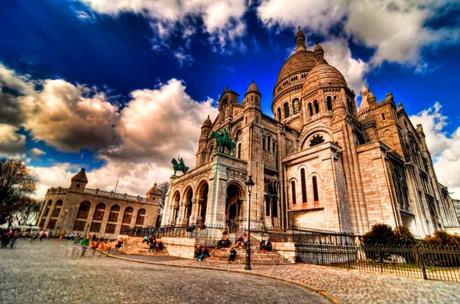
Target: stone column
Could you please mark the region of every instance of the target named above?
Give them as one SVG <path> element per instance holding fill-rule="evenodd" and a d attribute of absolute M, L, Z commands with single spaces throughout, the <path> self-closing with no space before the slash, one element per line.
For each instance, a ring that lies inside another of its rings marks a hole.
<path fill-rule="evenodd" d="M 135 227 L 136 220 L 137 218 L 137 214 L 139 210 L 139 208 L 135 209 L 133 207 L 133 210 L 130 226 L 131 229 Z"/>
<path fill-rule="evenodd" d="M 45 221 L 43 229 L 46 230 L 47 230 L 47 227 L 51 218 L 52 214 L 54 211 L 55 206 L 56 202 L 56 200 L 54 200 L 51 205 Z M 45 209 L 46 211 L 46 206 Z"/>
<path fill-rule="evenodd" d="M 104 213 L 103 218 L 101 223 L 100 234 L 105 235 L 106 225 L 107 227 L 108 220 L 110 213 L 110 206 L 106 205 L 106 207 Z"/>
<path fill-rule="evenodd" d="M 189 225 L 192 225 L 197 224 L 198 215 L 199 209 L 199 200 L 195 198 L 193 198 L 192 201 L 192 207 L 190 219 L 189 221 Z"/>

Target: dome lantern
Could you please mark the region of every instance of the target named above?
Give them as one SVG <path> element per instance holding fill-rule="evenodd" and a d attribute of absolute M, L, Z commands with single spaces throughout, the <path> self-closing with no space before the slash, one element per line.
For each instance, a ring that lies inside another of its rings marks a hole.
<path fill-rule="evenodd" d="M 305 51 L 306 49 L 306 40 L 305 35 L 299 26 L 297 29 L 297 31 L 295 37 L 296 47 L 295 52 L 301 51 Z"/>

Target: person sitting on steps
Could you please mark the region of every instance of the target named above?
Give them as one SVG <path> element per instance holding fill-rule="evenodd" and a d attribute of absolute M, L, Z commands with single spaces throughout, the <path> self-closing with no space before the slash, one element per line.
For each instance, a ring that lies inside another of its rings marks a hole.
<path fill-rule="evenodd" d="M 230 250 L 229 257 L 228 256 L 228 261 L 231 262 L 235 261 L 235 260 L 237 256 L 237 251 L 235 250 L 235 246 L 232 246 Z"/>
<path fill-rule="evenodd" d="M 217 242 L 216 248 L 218 249 L 225 248 L 229 248 L 232 244 L 232 243 L 228 238 L 228 236 L 229 235 L 225 234 L 221 237 L 223 238 Z"/>

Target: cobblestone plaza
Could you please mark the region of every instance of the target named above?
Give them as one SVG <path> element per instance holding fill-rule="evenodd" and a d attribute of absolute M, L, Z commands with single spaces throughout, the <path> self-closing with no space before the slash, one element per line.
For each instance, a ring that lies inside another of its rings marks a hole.
<path fill-rule="evenodd" d="M 67 241 L 36 241 L 32 243 L 25 240 L 19 240 L 16 248 L 0 250 L 0 303 L 127 303 L 329 303 L 324 298 L 301 287 L 276 280 L 241 274 L 199 269 L 185 269 L 136 263 L 92 255 L 89 250 L 84 258 L 72 258 L 67 255 L 68 250 L 73 244 Z"/>

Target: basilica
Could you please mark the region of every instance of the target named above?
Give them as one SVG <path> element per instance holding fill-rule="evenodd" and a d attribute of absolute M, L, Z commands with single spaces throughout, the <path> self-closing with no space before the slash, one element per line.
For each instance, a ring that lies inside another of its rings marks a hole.
<path fill-rule="evenodd" d="M 183 174 L 172 175 L 161 226 L 220 225 L 224 227 L 246 227 L 249 214 L 253 229 L 287 229 L 297 227 L 364 234 L 376 223 L 385 223 L 393 227 L 406 226 L 415 236 L 422 237 L 440 229 L 459 225 L 455 209 L 446 187 L 438 183 L 421 124 L 414 127 L 403 107 L 395 102 L 392 94 L 388 93 L 383 100 L 377 100 L 370 89 L 362 87 L 361 100 L 358 108 L 355 94 L 340 71 L 328 63 L 322 47 L 317 44 L 313 50 L 307 48 L 304 33 L 299 29 L 295 36 L 295 50 L 282 66 L 273 89 L 272 108 L 274 118 L 261 112 L 262 97 L 256 84 L 252 82 L 242 98 L 235 91 L 225 88 L 218 101 L 219 115 L 212 121 L 208 118 L 203 123 L 197 147 L 195 168 Z M 234 147 L 222 146 L 215 134 L 229 134 Z M 251 205 L 245 183 L 249 175 L 256 182 L 251 192 Z"/>

